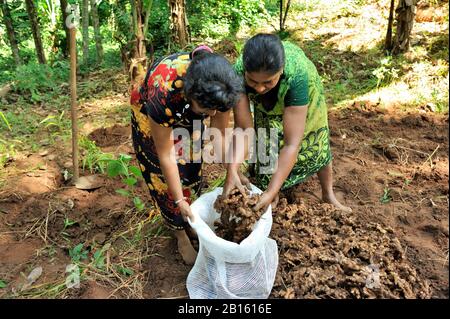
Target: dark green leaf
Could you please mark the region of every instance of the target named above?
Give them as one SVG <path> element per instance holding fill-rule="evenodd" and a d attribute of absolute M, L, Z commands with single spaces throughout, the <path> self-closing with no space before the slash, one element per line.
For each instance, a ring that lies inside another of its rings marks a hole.
<path fill-rule="evenodd" d="M 135 176 L 139 178 L 142 178 L 143 177 L 141 171 L 138 167 L 134 166 L 130 166 L 129 169 L 130 172 Z"/>

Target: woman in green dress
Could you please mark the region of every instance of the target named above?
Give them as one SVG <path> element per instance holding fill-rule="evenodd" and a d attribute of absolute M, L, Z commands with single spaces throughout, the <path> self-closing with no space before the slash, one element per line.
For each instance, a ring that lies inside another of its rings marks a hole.
<path fill-rule="evenodd" d="M 245 129 L 254 127 L 259 136 L 262 128 L 266 130 L 265 150 L 257 149 L 257 153 L 269 152 L 276 142 L 280 153 L 275 154 L 277 161 L 276 169 L 270 174 L 263 171 L 264 166 L 258 158 L 253 170 L 255 174 L 257 186 L 265 190 L 255 209 L 266 208 L 269 204 L 276 205 L 279 191 L 288 189 L 302 182 L 312 175 L 317 173 L 322 189 L 322 198 L 324 202 L 333 204 L 336 208 L 347 211 L 352 210 L 342 205 L 336 198 L 333 190 L 332 165 L 332 157 L 330 147 L 327 108 L 321 79 L 314 65 L 296 45 L 279 39 L 275 34 L 258 34 L 247 41 L 242 56 L 238 58 L 235 67 L 239 74 L 244 76 L 248 99 L 242 99 L 235 108 L 235 127 Z M 238 170 L 246 155 L 235 149 L 233 161 L 228 167 L 224 193 L 228 193 L 235 186 L 240 187 L 248 182 Z M 277 140 L 268 138 L 270 129 L 277 131 Z M 249 100 L 253 102 L 253 119 L 250 111 Z M 235 137 L 239 140 L 239 134 Z"/>

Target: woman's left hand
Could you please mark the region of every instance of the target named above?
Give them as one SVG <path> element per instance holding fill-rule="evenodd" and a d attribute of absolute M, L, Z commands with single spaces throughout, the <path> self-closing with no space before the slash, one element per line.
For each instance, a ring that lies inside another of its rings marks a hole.
<path fill-rule="evenodd" d="M 261 195 L 260 199 L 254 208 L 255 212 L 261 209 L 265 212 L 270 204 L 271 206 L 272 204 L 272 209 L 275 209 L 278 203 L 279 198 L 278 193 L 275 193 L 275 195 L 271 193 L 266 191 Z"/>

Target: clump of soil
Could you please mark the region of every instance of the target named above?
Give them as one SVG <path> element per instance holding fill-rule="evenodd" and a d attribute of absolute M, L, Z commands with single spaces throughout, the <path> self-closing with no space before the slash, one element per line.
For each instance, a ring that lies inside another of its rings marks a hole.
<path fill-rule="evenodd" d="M 428 284 L 419 277 L 415 270 L 407 261 L 404 250 L 392 229 L 383 227 L 377 223 L 360 221 L 355 213 L 344 213 L 327 204 L 305 205 L 304 203 L 288 205 L 287 200 L 283 197 L 274 213 L 273 238 L 278 242 L 281 256 L 277 281 L 279 287 L 283 282 L 292 284 L 276 293 L 277 297 L 292 298 L 430 298 L 431 294 Z"/>
<path fill-rule="evenodd" d="M 253 225 L 256 223 L 264 212 L 261 208 L 259 211 L 254 211 L 255 206 L 259 200 L 260 195 L 256 194 L 250 195 L 250 192 L 243 194 L 235 187 L 227 196 L 219 195 L 214 204 L 214 207 L 221 216 L 219 220 L 215 222 L 216 230 L 216 235 L 229 241 L 239 243 L 247 237 L 248 237 L 252 230 Z"/>

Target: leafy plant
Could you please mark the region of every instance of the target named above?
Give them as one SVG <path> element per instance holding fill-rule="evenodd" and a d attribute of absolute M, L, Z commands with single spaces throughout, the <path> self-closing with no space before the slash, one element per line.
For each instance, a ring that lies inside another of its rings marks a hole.
<path fill-rule="evenodd" d="M 66 217 L 64 220 L 64 226 L 63 230 L 64 230 L 69 227 L 75 224 L 77 224 L 77 221 L 70 220 L 70 219 Z"/>
<path fill-rule="evenodd" d="M 57 115 L 50 115 L 40 122 L 39 125 L 45 124 L 45 127 L 52 131 L 63 131 L 67 128 L 68 128 L 70 124 L 68 119 L 64 118 L 64 111 L 62 111 L 60 115 L 56 116 Z"/>
<path fill-rule="evenodd" d="M 0 112 L 0 116 L 4 122 L 7 126 L 10 131 L 12 131 L 11 124 L 10 126 L 9 122 L 1 110 Z"/>
<path fill-rule="evenodd" d="M 88 256 L 89 251 L 83 249 L 84 244 L 82 243 L 79 244 L 74 247 L 74 248 L 69 250 L 69 255 L 74 263 L 80 262 L 82 260 L 86 260 Z"/>
<path fill-rule="evenodd" d="M 132 276 L 134 274 L 133 270 L 130 269 L 125 267 L 119 266 L 121 265 L 116 265 L 115 267 L 117 271 L 123 275 L 128 276 Z"/>
<path fill-rule="evenodd" d="M 386 84 L 394 79 L 398 78 L 399 74 L 399 70 L 393 66 L 393 61 L 391 56 L 390 56 L 383 58 L 380 62 L 380 66 L 373 71 L 372 74 L 377 78 L 377 82 L 376 87 L 378 88 L 383 85 Z"/>
<path fill-rule="evenodd" d="M 53 93 L 55 95 L 60 92 L 58 84 L 66 80 L 69 69 L 68 63 L 60 63 L 54 68 L 46 64 L 39 64 L 35 62 L 32 62 L 28 64 L 18 66 L 15 73 L 14 84 L 14 88 L 18 91 L 25 94 L 30 97 L 32 102 L 39 102 L 44 100 L 43 95 L 49 92 Z"/>
<path fill-rule="evenodd" d="M 145 207 L 145 205 L 139 196 L 136 195 L 135 188 L 139 178 L 143 178 L 141 172 L 139 168 L 130 164 L 131 156 L 122 154 L 121 153 L 117 159 L 108 161 L 107 170 L 109 177 L 114 177 L 121 176 L 123 182 L 129 189 L 119 189 L 115 191 L 124 196 L 132 198 L 134 204 L 137 209 L 141 212 Z"/>
<path fill-rule="evenodd" d="M 0 281 L 0 289 L 5 288 L 7 285 L 5 281 L 1 280 Z"/>
<path fill-rule="evenodd" d="M 380 199 L 380 202 L 384 204 L 389 203 L 392 199 L 390 192 L 391 191 L 388 187 L 384 188 L 384 192 Z"/>
<path fill-rule="evenodd" d="M 91 140 L 84 136 L 82 136 L 79 141 L 80 152 L 81 154 L 82 168 L 84 171 L 87 167 L 91 173 L 97 172 L 101 173 L 105 173 L 108 161 L 112 160 L 115 157 L 111 154 L 102 152 L 100 148 L 97 147 L 95 142 Z"/>

